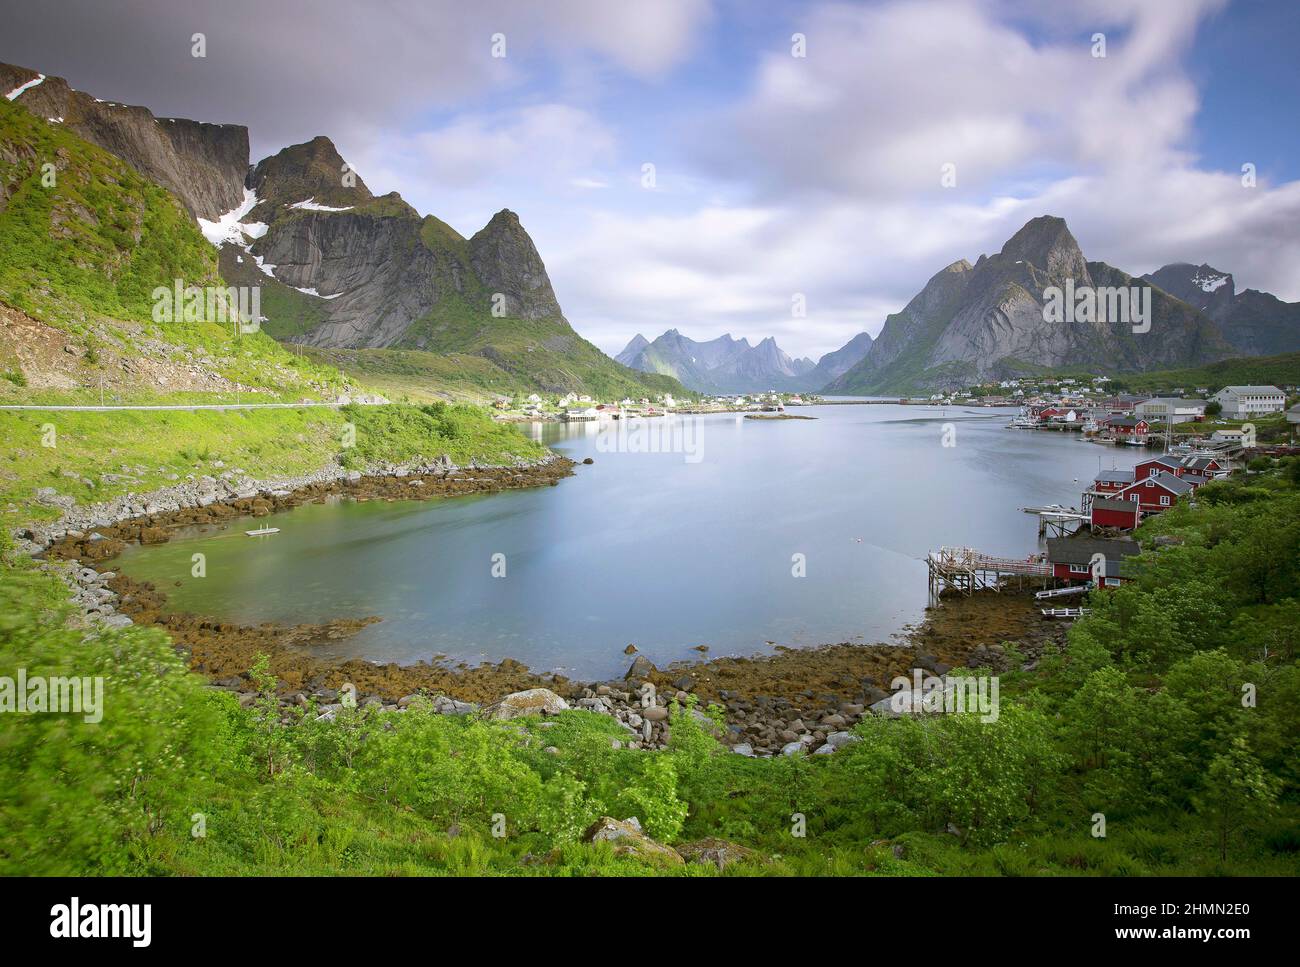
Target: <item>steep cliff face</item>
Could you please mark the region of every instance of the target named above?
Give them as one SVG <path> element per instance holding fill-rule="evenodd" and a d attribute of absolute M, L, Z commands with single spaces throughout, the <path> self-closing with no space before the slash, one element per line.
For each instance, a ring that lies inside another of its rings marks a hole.
<path fill-rule="evenodd" d="M 540 256 L 531 239 L 524 230 L 516 213 L 503 209 L 493 216 L 486 226 L 470 238 L 467 246 L 469 264 L 481 287 L 494 295 L 500 294 L 505 315 L 525 319 L 540 319 L 560 317 L 561 311 Z"/>
<path fill-rule="evenodd" d="M 902 312 L 891 317 L 863 360 L 828 387 L 829 392 L 887 393 L 962 386 L 976 380 L 1068 366 L 1098 367 L 1118 372 L 1197 365 L 1229 356 L 1232 350 L 1211 318 L 1161 290 L 1103 263 L 1087 261 L 1062 218 L 1043 216 L 1029 221 L 995 256 L 982 256 L 973 267 L 963 259 L 936 275 Z M 1110 288 L 1150 288 L 1150 330 L 1134 332 L 1134 323 L 1111 312 L 1091 320 L 1051 321 L 1044 308 L 1050 299 L 1068 299 L 1067 293 Z"/>
<path fill-rule="evenodd" d="M 1212 318 L 1219 326 L 1225 338 L 1239 355 L 1272 355 L 1300 351 L 1300 303 L 1286 303 L 1270 293 L 1249 289 L 1237 293 L 1233 276 L 1205 264 L 1176 263 L 1168 265 L 1142 278 Z"/>
<path fill-rule="evenodd" d="M 62 125 L 84 139 L 125 160 L 146 177 L 170 190 L 194 216 L 213 219 L 239 205 L 248 168 L 249 145 L 247 128 L 239 125 L 202 123 L 181 118 L 157 118 L 145 108 L 102 101 L 70 87 L 62 77 L 45 77 L 30 69 L 0 63 L 0 94 L 39 117 Z"/>

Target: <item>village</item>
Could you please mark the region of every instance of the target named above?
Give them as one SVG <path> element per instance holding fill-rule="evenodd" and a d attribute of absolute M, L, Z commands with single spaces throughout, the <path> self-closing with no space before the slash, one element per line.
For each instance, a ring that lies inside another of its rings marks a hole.
<path fill-rule="evenodd" d="M 1081 493 L 1078 507 L 1053 506 L 1021 508 L 1038 519 L 1038 535 L 1046 549 L 1021 560 L 994 557 L 966 547 L 945 547 L 928 555 L 930 590 L 936 600 L 946 593 L 965 594 L 1041 583 L 1042 617 L 1073 619 L 1089 613 L 1086 607 L 1051 607 L 1052 599 L 1072 597 L 1095 589 L 1118 587 L 1133 576 L 1123 570 L 1123 562 L 1143 550 L 1132 534 L 1145 519 L 1170 509 L 1181 501 L 1192 501 L 1200 487 L 1238 472 L 1249 471 L 1254 460 L 1300 453 L 1295 438 L 1300 419 L 1300 403 L 1287 407 L 1288 393 L 1275 386 L 1229 385 L 1204 399 L 1118 395 L 1103 397 L 1074 393 L 1028 399 L 1008 428 L 1075 430 L 1100 443 L 1164 447 L 1165 453 L 1142 460 L 1129 470 L 1103 469 Z M 1202 432 L 1177 434 L 1174 428 L 1191 425 Z M 1211 429 L 1205 423 L 1216 416 L 1222 426 Z"/>
<path fill-rule="evenodd" d="M 820 398 L 808 394 L 784 393 L 773 391 L 743 395 L 702 395 L 696 400 L 678 400 L 668 393 L 638 399 L 624 398 L 616 402 L 601 402 L 586 394 L 542 395 L 535 392 L 517 400 L 508 396 L 498 396 L 491 402 L 494 418 L 500 422 L 590 422 L 662 417 L 670 413 L 687 414 L 782 412 L 786 407 L 811 405 L 822 402 Z"/>

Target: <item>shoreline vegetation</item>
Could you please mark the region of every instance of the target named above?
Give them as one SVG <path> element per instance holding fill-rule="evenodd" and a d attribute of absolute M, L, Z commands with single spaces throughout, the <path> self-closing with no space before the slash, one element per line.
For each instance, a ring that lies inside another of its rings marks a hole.
<path fill-rule="evenodd" d="M 1 716 L 7 754 L 0 759 L 0 808 L 11 830 L 0 845 L 0 871 L 141 874 L 1295 875 L 1300 870 L 1300 668 L 1297 665 L 1297 560 L 1300 560 L 1300 461 L 1285 457 L 1242 478 L 1205 485 L 1194 508 L 1179 506 L 1142 525 L 1138 537 L 1149 550 L 1131 561 L 1133 582 L 1090 600 L 1091 613 L 1064 632 L 1031 619 L 1032 602 L 1000 593 L 943 603 L 900 649 L 917 669 L 979 678 L 998 674 L 1002 703 L 993 722 L 974 712 L 900 717 L 862 715 L 853 724 L 822 716 L 816 730 L 835 729 L 834 755 L 792 754 L 753 758 L 727 749 L 732 717 L 724 706 L 752 668 L 765 691 L 752 704 L 806 712 L 806 700 L 845 685 L 861 666 L 838 664 L 851 654 L 886 660 L 890 646 L 842 645 L 810 652 L 822 664 L 817 681 L 788 682 L 788 668 L 809 658 L 792 650 L 757 659 L 717 659 L 675 673 L 695 676 L 689 683 L 666 681 L 641 664 L 642 674 L 569 702 L 547 689 L 497 696 L 477 707 L 429 689 L 396 702 L 303 694 L 287 704 L 270 656 L 257 656 L 238 683 L 214 688 L 156 627 L 86 625 L 70 610 L 64 584 L 7 549 L 0 587 L 7 655 L 29 675 L 102 675 L 107 697 L 102 722 L 93 729 L 62 715 Z M 1026 625 L 1053 629 L 1034 644 L 1010 640 L 994 648 L 982 611 L 1024 608 Z M 943 669 L 939 643 L 946 623 L 966 643 L 966 668 Z M 630 713 L 659 740 L 630 740 Z M 205 817 L 208 835 L 190 835 L 196 811 Z M 1106 836 L 1096 836 L 1096 814 L 1107 817 Z"/>

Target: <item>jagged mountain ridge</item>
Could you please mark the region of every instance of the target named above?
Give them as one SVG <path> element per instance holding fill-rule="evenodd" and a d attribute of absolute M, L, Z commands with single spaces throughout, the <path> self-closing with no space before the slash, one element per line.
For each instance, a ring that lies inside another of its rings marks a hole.
<path fill-rule="evenodd" d="M 1205 264 L 1173 263 L 1141 277 L 1206 314 L 1218 324 L 1224 336 L 1236 351 L 1243 355 L 1273 355 L 1300 351 L 1300 303 L 1287 303 L 1269 293 L 1251 289 L 1236 293 L 1234 276 Z"/>
<path fill-rule="evenodd" d="M 41 118 L 60 124 L 86 140 L 127 161 L 143 175 L 173 192 L 193 216 L 213 219 L 239 205 L 248 168 L 249 141 L 247 128 L 241 125 L 203 123 L 187 119 L 155 117 L 147 108 L 104 101 L 72 88 L 63 77 L 41 75 L 33 69 L 0 63 L 0 95 L 26 88 L 10 100 Z"/>
<path fill-rule="evenodd" d="M 9 92 L 11 102 L 49 123 L 58 124 L 116 156 L 176 196 L 219 250 L 221 274 L 228 283 L 260 286 L 264 329 L 278 338 L 319 347 L 422 349 L 451 357 L 473 354 L 501 371 L 502 379 L 486 381 L 512 390 L 524 385 L 551 391 L 581 390 L 631 396 L 683 389 L 675 380 L 634 372 L 614 362 L 575 332 L 563 315 L 537 249 L 514 213 L 504 209 L 468 240 L 434 216 L 421 216 L 396 193 L 375 197 L 356 172 L 347 169 L 333 144 L 325 136 L 287 148 L 251 167 L 246 127 L 154 117 L 147 109 L 104 102 L 27 68 L 0 64 L 0 93 Z M 481 362 L 471 367 L 483 383 Z"/>
<path fill-rule="evenodd" d="M 746 338 L 737 339 L 728 334 L 706 341 L 694 341 L 671 328 L 651 343 L 638 333 L 615 358 L 634 368 L 674 376 L 689 388 L 708 393 L 745 393 L 772 390 L 803 392 L 817 389 L 847 369 L 865 353 L 871 342 L 869 334 L 860 333 L 842 348 L 826 355 L 817 363 L 807 358 L 793 359 L 779 347 L 772 336 L 751 345 Z"/>
<path fill-rule="evenodd" d="M 1105 263 L 1087 261 L 1063 219 L 1051 215 L 1031 219 L 994 256 L 981 256 L 974 265 L 961 259 L 935 274 L 902 311 L 890 316 L 865 358 L 825 388 L 830 393 L 887 393 L 956 388 L 982 380 L 1069 366 L 1096 367 L 1117 372 L 1192 366 L 1228 357 L 1234 352 L 1213 319 L 1157 287 L 1151 287 L 1151 331 L 1134 333 L 1132 324 L 1116 320 L 1101 322 L 1045 322 L 1045 291 L 1053 287 L 1095 288 L 1140 286 L 1142 282 Z"/>

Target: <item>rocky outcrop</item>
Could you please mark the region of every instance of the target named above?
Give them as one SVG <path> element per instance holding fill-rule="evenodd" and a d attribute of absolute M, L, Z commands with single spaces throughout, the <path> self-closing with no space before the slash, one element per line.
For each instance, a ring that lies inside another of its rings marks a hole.
<path fill-rule="evenodd" d="M 681 866 L 685 862 L 680 854 L 669 847 L 655 841 L 643 832 L 637 817 L 621 820 L 606 816 L 596 821 L 584 834 L 584 841 L 590 843 L 610 843 L 615 856 L 662 866 Z"/>
<path fill-rule="evenodd" d="M 1104 263 L 1087 261 L 1062 218 L 1044 216 L 1031 220 L 993 256 L 981 256 L 974 266 L 961 259 L 934 276 L 902 312 L 888 318 L 880 335 L 862 361 L 826 388 L 828 392 L 903 392 L 931 388 L 958 388 L 979 380 L 1030 372 L 1043 367 L 1099 367 L 1111 371 L 1136 371 L 1197 365 L 1229 356 L 1232 351 L 1212 319 L 1183 302 Z M 1052 321 L 1044 309 L 1053 289 L 1061 293 L 1108 288 L 1150 288 L 1150 327 L 1144 331 L 1128 319 L 1100 314 L 1097 319 Z"/>
<path fill-rule="evenodd" d="M 539 319 L 560 317 L 561 311 L 540 256 L 531 239 L 524 230 L 517 215 L 510 210 L 502 210 L 494 215 L 485 227 L 469 239 L 467 246 L 470 268 L 485 291 L 503 296 L 504 315 L 514 318 Z"/>
<path fill-rule="evenodd" d="M 549 689 L 538 687 L 511 694 L 483 710 L 485 717 L 494 720 L 508 720 L 525 716 L 558 714 L 569 709 L 568 702 Z"/>
<path fill-rule="evenodd" d="M 61 77 L 50 76 L 23 90 L 12 101 L 39 117 L 55 122 L 128 162 L 147 178 L 171 190 L 194 216 L 213 219 L 239 205 L 248 168 L 249 144 L 247 128 L 241 125 L 204 123 L 181 118 L 156 118 L 147 108 L 104 101 L 74 89 Z M 0 95 L 7 94 L 41 77 L 35 70 L 0 63 Z"/>

